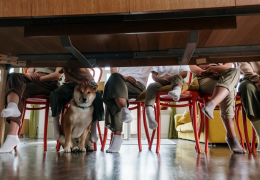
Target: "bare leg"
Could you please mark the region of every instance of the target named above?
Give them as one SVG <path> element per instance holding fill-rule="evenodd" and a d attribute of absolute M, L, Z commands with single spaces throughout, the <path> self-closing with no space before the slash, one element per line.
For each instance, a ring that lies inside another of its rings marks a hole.
<path fill-rule="evenodd" d="M 121 135 L 121 131 L 115 131 L 114 134 L 112 142 L 110 146 L 106 151 L 108 153 L 112 153 L 119 152 L 120 150 L 121 144 L 122 146 L 123 140 Z"/>
<path fill-rule="evenodd" d="M 236 136 L 236 134 L 234 128 L 234 120 L 233 118 L 231 119 L 222 119 L 224 125 L 227 133 L 226 136 L 226 141 L 230 149 L 235 153 L 246 153 L 246 152 L 242 147 L 239 142 Z"/>
<path fill-rule="evenodd" d="M 227 133 L 226 136 L 229 137 L 235 137 L 236 135 L 234 128 L 234 119 L 224 119 L 222 120 L 223 122 Z"/>
<path fill-rule="evenodd" d="M 223 87 L 218 87 L 220 86 L 216 87 L 215 87 L 212 97 L 210 101 L 214 103 L 215 106 L 221 102 L 221 101 L 225 99 L 225 97 L 229 94 L 229 90 Z"/>
<path fill-rule="evenodd" d="M 8 103 L 13 102 L 17 104 L 18 106 L 19 101 L 19 97 L 16 93 L 12 92 L 10 93 L 9 93 L 7 97 L 7 101 Z"/>
<path fill-rule="evenodd" d="M 223 87 L 218 87 L 220 86 L 216 87 L 215 86 L 214 90 L 211 100 L 204 106 L 202 110 L 203 112 L 208 118 L 213 119 L 214 119 L 213 113 L 216 106 L 218 104 L 224 100 L 229 93 L 229 90 Z"/>
<path fill-rule="evenodd" d="M 114 99 L 118 107 L 121 111 L 121 119 L 120 119 L 122 123 L 128 123 L 132 122 L 131 112 L 130 111 L 126 106 L 127 106 L 127 102 L 126 99 L 118 97 L 119 98 L 116 98 Z"/>
<path fill-rule="evenodd" d="M 21 113 L 19 110 L 17 104 L 18 106 L 19 101 L 19 97 L 16 93 L 12 92 L 8 94 L 7 99 L 8 104 L 6 108 L 7 109 L 3 109 L 1 115 L 3 117 L 18 117 L 22 114 Z"/>
<path fill-rule="evenodd" d="M 4 143 L 2 147 L 1 149 L 0 147 L 0 153 L 7 153 L 11 151 L 19 142 L 19 139 L 17 135 L 18 133 L 19 125 L 13 121 L 10 122 L 10 127 L 8 135 L 5 142 Z"/>
<path fill-rule="evenodd" d="M 118 97 L 119 98 L 116 98 L 114 99 L 119 109 L 123 109 L 121 108 L 126 107 L 126 99 Z"/>

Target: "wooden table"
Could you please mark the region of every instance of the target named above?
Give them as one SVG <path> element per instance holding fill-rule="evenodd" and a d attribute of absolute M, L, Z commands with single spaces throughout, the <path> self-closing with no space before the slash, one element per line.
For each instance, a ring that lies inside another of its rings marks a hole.
<path fill-rule="evenodd" d="M 192 57 L 189 64 L 198 64 L 202 58 L 204 63 L 218 62 L 228 63 L 226 62 L 260 61 L 260 56 L 256 45 L 260 44 L 260 1 L 256 0 L 141 0 L 80 0 L 76 1 L 70 0 L 23 0 L 19 1 L 11 0 L 0 0 L 0 46 L 1 94 L 0 112 L 4 107 L 4 92 L 7 74 L 6 66 L 19 67 L 44 67 L 49 66 L 56 67 L 60 66 L 77 67 L 82 67 L 81 63 L 73 58 L 62 60 L 63 55 L 70 55 L 69 51 L 62 46 L 60 36 L 69 36 L 74 47 L 80 52 L 89 57 L 95 58 L 96 62 L 95 67 L 143 66 L 178 65 L 179 55 L 173 56 L 175 52 L 181 52 L 187 46 L 189 30 L 199 30 L 199 37 L 197 48 L 210 51 L 217 47 L 225 47 L 237 49 L 241 46 L 245 46 L 245 49 L 235 53 L 216 53 L 197 55 Z M 0 146 L 3 142 L 4 128 L 4 118 L 0 119 Z M 57 60 L 50 59 L 57 56 Z M 252 51 L 248 51 L 251 47 Z"/>

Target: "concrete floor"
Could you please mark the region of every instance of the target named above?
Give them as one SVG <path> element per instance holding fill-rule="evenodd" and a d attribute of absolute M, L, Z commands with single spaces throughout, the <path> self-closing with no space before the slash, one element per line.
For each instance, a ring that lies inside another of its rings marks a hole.
<path fill-rule="evenodd" d="M 55 142 L 48 142 L 48 152 L 43 152 L 43 145 L 42 141 L 32 140 L 22 140 L 17 150 L 6 154 L 0 154 L 0 180 L 11 180 L 15 179 L 26 180 L 47 180 L 51 179 L 60 180 L 102 180 L 148 180 L 191 179 L 191 180 L 198 179 L 237 180 L 241 179 L 245 180 L 249 179 L 260 180 L 260 157 L 256 154 L 232 154 L 227 146 L 211 147 L 207 155 L 204 153 L 198 155 L 195 151 L 193 142 L 182 140 L 173 140 L 177 145 L 161 145 L 161 149 L 160 154 L 156 154 L 154 145 L 152 151 L 148 151 L 148 145 L 143 145 L 143 151 L 139 153 L 137 145 L 123 145 L 121 149 L 120 153 L 109 154 L 100 151 L 100 145 L 97 152 L 79 153 L 72 153 L 56 152 L 55 147 Z"/>

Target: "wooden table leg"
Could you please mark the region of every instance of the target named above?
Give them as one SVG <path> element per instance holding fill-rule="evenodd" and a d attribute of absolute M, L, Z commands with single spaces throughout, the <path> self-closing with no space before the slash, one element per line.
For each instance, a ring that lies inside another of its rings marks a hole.
<path fill-rule="evenodd" d="M 8 70 L 5 70 L 5 65 L 0 65 L 1 74 L 0 85 L 1 89 L 0 87 L 0 113 L 1 113 L 5 106 L 5 91 L 6 83 L 8 72 Z M 0 115 L 0 147 L 1 147 L 4 141 L 5 124 L 5 120 Z"/>

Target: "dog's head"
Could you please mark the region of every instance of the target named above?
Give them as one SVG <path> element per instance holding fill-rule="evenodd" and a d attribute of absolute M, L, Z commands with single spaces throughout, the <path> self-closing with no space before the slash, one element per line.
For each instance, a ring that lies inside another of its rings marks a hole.
<path fill-rule="evenodd" d="M 80 84 L 75 87 L 73 95 L 73 99 L 76 103 L 77 105 L 82 106 L 90 106 L 94 100 L 96 96 L 97 86 L 93 86 L 89 85 Z"/>

